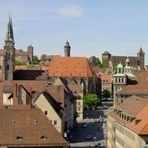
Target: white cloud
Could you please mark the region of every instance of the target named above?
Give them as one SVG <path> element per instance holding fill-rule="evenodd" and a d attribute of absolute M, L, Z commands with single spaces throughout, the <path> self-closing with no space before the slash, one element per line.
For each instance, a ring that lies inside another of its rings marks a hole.
<path fill-rule="evenodd" d="M 58 15 L 60 16 L 58 17 L 67 18 L 75 18 L 82 17 L 84 15 L 84 11 L 82 7 L 74 5 L 65 5 L 61 7 L 59 7 L 54 9 L 53 12 Z"/>
<path fill-rule="evenodd" d="M 84 11 L 83 7 L 80 6 L 75 4 L 68 4 L 63 5 L 63 3 L 53 4 L 55 3 L 50 3 L 49 1 L 45 1 L 43 2 L 39 0 L 38 3 L 32 2 L 31 4 L 29 0 L 14 0 L 16 1 L 11 0 L 7 0 L 5 1 L 0 1 L 0 7 L 2 14 L 1 12 L 0 18 L 0 22 L 5 21 L 8 16 L 9 12 L 9 8 L 12 13 L 13 19 L 16 21 L 21 21 L 40 20 L 44 21 L 45 20 L 47 21 L 53 19 L 62 19 L 77 18 L 81 17 L 84 15 Z"/>

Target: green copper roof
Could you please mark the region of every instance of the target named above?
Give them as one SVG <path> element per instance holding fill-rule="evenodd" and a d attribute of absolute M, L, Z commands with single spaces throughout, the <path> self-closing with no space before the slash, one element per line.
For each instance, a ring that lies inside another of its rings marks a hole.
<path fill-rule="evenodd" d="M 125 75 L 127 75 L 129 77 L 134 77 L 136 76 L 131 73 L 125 73 Z"/>
<path fill-rule="evenodd" d="M 121 73 L 117 73 L 117 74 L 112 75 L 115 77 L 126 77 L 126 75 Z"/>
<path fill-rule="evenodd" d="M 123 66 L 120 62 L 117 66 L 117 69 L 119 69 L 123 68 Z"/>
<path fill-rule="evenodd" d="M 123 68 L 128 69 L 132 68 L 130 67 L 132 66 L 126 66 Z"/>
<path fill-rule="evenodd" d="M 9 21 L 7 27 L 6 41 L 14 41 L 13 30 L 12 21 L 12 19 L 9 14 Z"/>

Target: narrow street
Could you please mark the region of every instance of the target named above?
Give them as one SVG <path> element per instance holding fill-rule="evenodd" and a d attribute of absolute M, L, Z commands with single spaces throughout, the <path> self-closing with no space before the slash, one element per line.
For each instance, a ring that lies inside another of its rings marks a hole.
<path fill-rule="evenodd" d="M 72 148 L 79 147 L 92 147 L 105 148 L 106 146 L 106 121 L 107 115 L 108 113 L 111 109 L 110 105 L 104 104 L 106 105 L 101 106 L 94 110 L 90 110 L 90 109 L 85 111 L 84 114 L 84 120 L 80 123 L 78 123 L 77 128 L 76 128 L 71 132 L 69 142 L 70 140 L 70 147 L 74 147 Z"/>

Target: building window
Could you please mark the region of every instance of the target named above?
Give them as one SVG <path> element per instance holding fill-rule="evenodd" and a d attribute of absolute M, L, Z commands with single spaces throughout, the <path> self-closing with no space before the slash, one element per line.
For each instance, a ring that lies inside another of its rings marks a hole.
<path fill-rule="evenodd" d="M 78 107 L 78 111 L 82 110 L 80 109 L 82 108 Z"/>
<path fill-rule="evenodd" d="M 9 65 L 7 65 L 7 70 L 9 70 Z"/>
<path fill-rule="evenodd" d="M 34 121 L 35 126 L 38 122 L 37 120 L 34 120 Z"/>
<path fill-rule="evenodd" d="M 42 141 L 46 141 L 47 140 L 47 136 L 41 136 L 40 139 Z"/>
<path fill-rule="evenodd" d="M 53 123 L 55 125 L 57 125 L 57 121 L 55 119 Z"/>
<path fill-rule="evenodd" d="M 45 115 L 48 115 L 48 111 L 46 109 L 44 112 Z"/>
<path fill-rule="evenodd" d="M 23 139 L 23 137 L 19 135 L 19 136 L 16 137 L 17 142 L 18 141 L 22 141 Z"/>

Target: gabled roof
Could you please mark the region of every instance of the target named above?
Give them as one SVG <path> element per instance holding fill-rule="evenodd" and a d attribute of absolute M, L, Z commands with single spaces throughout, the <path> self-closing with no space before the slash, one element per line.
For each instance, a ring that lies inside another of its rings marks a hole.
<path fill-rule="evenodd" d="M 101 78 L 101 82 L 104 83 L 112 83 L 112 76 L 108 74 L 102 74 Z"/>
<path fill-rule="evenodd" d="M 127 123 L 127 125 L 126 126 L 135 132 L 141 135 L 146 135 L 144 134 L 148 135 L 148 114 L 147 116 L 148 110 L 148 104 L 140 110 L 138 114 L 137 112 L 136 118 L 131 122 Z"/>
<path fill-rule="evenodd" d="M 62 117 L 63 114 L 62 113 L 63 108 L 61 107 L 61 103 L 57 102 L 56 101 L 49 93 L 45 92 L 44 92 L 40 94 L 43 94 L 46 99 L 56 112 L 59 116 L 60 117 Z M 39 97 L 35 100 L 37 101 L 39 98 Z"/>
<path fill-rule="evenodd" d="M 33 80 L 27 81 L 29 80 L 24 81 L 26 80 L 22 80 L 18 81 L 20 80 L 13 81 L 15 80 L 11 81 L 7 80 L 0 83 L 0 95 L 4 93 L 2 93 L 3 91 L 3 87 L 6 86 L 13 86 L 13 84 L 17 84 L 18 86 L 22 86 L 27 92 L 27 93 L 31 94 L 33 93 L 37 93 L 39 94 L 45 91 L 51 95 L 56 101 L 56 102 L 61 103 L 61 105 L 64 109 L 64 90 L 63 86 L 50 85 L 48 81 L 42 80 L 35 81 Z M 8 91 L 12 93 L 13 90 L 10 90 L 12 91 Z M 1 102 L 3 100 L 0 100 L 0 104 Z"/>
<path fill-rule="evenodd" d="M 124 67 L 126 62 L 127 56 L 111 56 L 111 59 L 110 59 L 112 63 L 112 66 L 115 67 L 120 63 L 121 63 Z M 128 57 L 130 61 L 132 67 L 137 68 L 139 66 L 138 63 L 138 59 L 135 55 L 135 58 L 134 56 L 132 57 Z"/>
<path fill-rule="evenodd" d="M 120 104 L 118 108 L 120 108 L 122 111 L 123 112 L 127 113 L 134 116 L 145 106 L 148 104 L 148 98 L 143 98 L 136 96 L 132 96 L 125 100 L 124 102 Z"/>
<path fill-rule="evenodd" d="M 93 77 L 93 74 L 91 69 L 86 58 L 82 57 L 53 57 L 53 58 L 49 67 L 49 71 L 48 73 L 49 77 L 55 76 L 56 77 Z"/>
<path fill-rule="evenodd" d="M 124 86 L 123 89 L 118 92 L 117 91 L 117 95 L 127 95 L 125 94 L 129 95 L 127 94 L 132 95 L 141 95 L 139 94 L 144 95 L 148 95 L 148 87 L 144 85 L 126 85 L 128 86 Z"/>
<path fill-rule="evenodd" d="M 67 144 L 65 140 L 63 138 L 52 125 L 50 121 L 44 115 L 41 110 L 37 109 L 30 109 L 26 108 L 22 107 L 17 108 L 4 108 L 0 109 L 0 135 L 0 144 L 3 146 L 12 146 L 19 147 L 26 146 L 24 147 L 35 146 L 43 147 L 46 146 L 50 147 L 59 146 L 66 146 Z"/>

